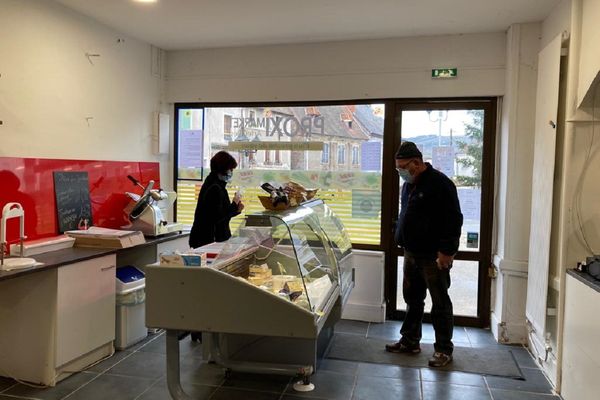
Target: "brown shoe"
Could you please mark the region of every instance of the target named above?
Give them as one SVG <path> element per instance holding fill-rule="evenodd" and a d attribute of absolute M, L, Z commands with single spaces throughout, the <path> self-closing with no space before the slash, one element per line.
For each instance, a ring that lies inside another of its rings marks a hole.
<path fill-rule="evenodd" d="M 399 342 L 398 342 L 391 344 L 386 344 L 385 346 L 385 350 L 389 352 L 396 353 L 402 353 L 417 354 L 421 352 L 421 349 L 419 344 L 413 345 L 405 345 L 407 344 Z"/>
<path fill-rule="evenodd" d="M 451 362 L 453 361 L 452 355 L 446 354 L 439 352 L 435 352 L 431 358 L 430 358 L 428 363 L 430 367 L 441 367 L 445 366 Z"/>

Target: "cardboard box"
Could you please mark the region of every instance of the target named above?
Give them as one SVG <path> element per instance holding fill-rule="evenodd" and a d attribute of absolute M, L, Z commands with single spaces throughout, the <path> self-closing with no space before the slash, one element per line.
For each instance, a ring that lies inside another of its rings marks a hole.
<path fill-rule="evenodd" d="M 35 255 L 72 247 L 74 245 L 75 239 L 64 235 L 56 237 L 39 239 L 25 242 L 23 246 L 23 257 L 29 257 Z M 20 243 L 11 244 L 10 249 L 10 256 L 20 256 Z"/>
<path fill-rule="evenodd" d="M 70 231 L 64 232 L 69 236 L 75 238 L 75 246 L 78 247 L 105 248 L 112 248 L 116 249 L 132 247 L 146 242 L 143 234 L 139 231 L 123 231 L 93 227 L 87 230 L 77 231 Z"/>

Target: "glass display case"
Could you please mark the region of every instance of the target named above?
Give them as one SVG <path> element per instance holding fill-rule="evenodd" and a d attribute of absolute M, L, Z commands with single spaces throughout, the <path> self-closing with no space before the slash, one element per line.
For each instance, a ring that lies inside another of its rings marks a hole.
<path fill-rule="evenodd" d="M 208 265 L 200 267 L 177 265 L 151 265 L 146 268 L 146 320 L 148 327 L 203 332 L 204 353 L 228 369 L 250 372 L 282 373 L 295 375 L 300 371 L 314 371 L 317 360 L 323 353 L 333 335 L 333 327 L 341 317 L 343 307 L 354 285 L 354 269 L 351 242 L 341 222 L 322 200 L 314 200 L 285 211 L 267 211 L 247 216 L 237 232 L 228 241 L 199 248 L 194 251 L 210 255 Z"/>
<path fill-rule="evenodd" d="M 352 287 L 352 270 L 346 260 L 351 254 L 351 245 L 350 240 L 340 221 L 322 201 L 316 200 L 284 212 L 267 211 L 257 214 L 248 215 L 235 235 L 225 243 L 210 267 L 243 279 L 257 287 L 309 311 L 321 315 L 332 294 L 337 290 L 347 295 Z M 343 304 L 347 296 L 343 296 Z"/>

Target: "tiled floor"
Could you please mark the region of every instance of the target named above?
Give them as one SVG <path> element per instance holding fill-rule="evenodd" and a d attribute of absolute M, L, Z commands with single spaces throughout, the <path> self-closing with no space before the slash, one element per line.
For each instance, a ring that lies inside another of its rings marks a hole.
<path fill-rule="evenodd" d="M 189 337 L 181 341 L 181 377 L 184 388 L 193 399 L 228 400 L 289 400 L 306 398 L 339 400 L 402 400 L 559 400 L 558 396 L 552 395 L 551 387 L 525 348 L 516 347 L 512 349 L 525 376 L 525 381 L 456 372 L 442 372 L 427 368 L 417 369 L 385 364 L 370 364 L 326 359 L 322 361 L 312 380 L 316 387 L 314 391 L 306 393 L 295 392 L 292 388 L 293 378 L 278 376 L 269 376 L 234 373 L 226 379 L 222 369 L 217 366 L 207 364 L 201 360 L 200 346 L 190 342 Z M 165 335 L 158 334 L 126 351 L 117 352 L 113 357 L 83 372 L 74 375 L 50 389 L 34 389 L 5 378 L 0 378 L 0 400 L 31 399 L 56 400 L 62 399 L 77 400 L 94 400 L 98 399 L 117 400 L 170 400 L 165 380 Z M 351 321 L 340 321 L 335 331 L 393 340 L 397 339 L 400 323 L 373 324 Z M 471 328 L 456 327 L 454 335 L 456 346 L 484 347 L 498 346 L 489 331 Z M 425 325 L 423 342 L 432 342 L 434 337 L 431 325 Z"/>

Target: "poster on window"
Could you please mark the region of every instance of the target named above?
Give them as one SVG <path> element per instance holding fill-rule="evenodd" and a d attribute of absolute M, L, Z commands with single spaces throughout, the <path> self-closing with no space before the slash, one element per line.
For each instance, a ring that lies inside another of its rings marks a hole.
<path fill-rule="evenodd" d="M 178 151 L 178 179 L 183 179 L 202 180 L 203 153 L 203 145 L 204 143 L 203 132 L 200 128 L 199 130 L 179 130 Z"/>
<path fill-rule="evenodd" d="M 435 146 L 432 150 L 432 163 L 433 167 L 440 171 L 450 178 L 454 177 L 455 173 L 454 168 L 454 150 L 452 146 Z"/>
<path fill-rule="evenodd" d="M 381 210 L 381 190 L 374 190 L 352 189 L 352 218 L 372 219 L 378 217 Z"/>
<path fill-rule="evenodd" d="M 480 221 L 481 211 L 481 189 L 479 188 L 459 187 L 457 190 L 462 214 L 465 221 L 471 220 L 476 221 Z"/>
<path fill-rule="evenodd" d="M 369 141 L 361 143 L 361 171 L 381 171 L 381 161 L 382 143 L 374 141 Z"/>

